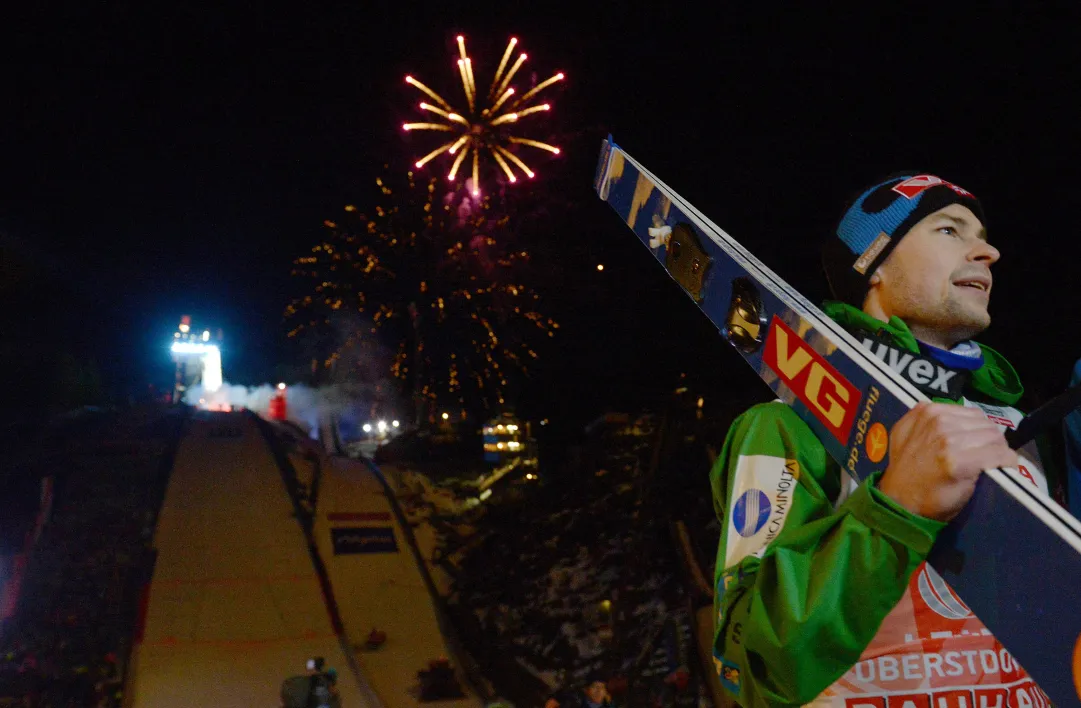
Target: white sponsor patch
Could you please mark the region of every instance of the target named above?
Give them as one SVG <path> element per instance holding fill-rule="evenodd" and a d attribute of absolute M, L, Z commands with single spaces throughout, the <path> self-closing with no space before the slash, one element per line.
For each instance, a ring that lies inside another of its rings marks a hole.
<path fill-rule="evenodd" d="M 799 477 L 798 463 L 794 460 L 764 455 L 739 456 L 727 516 L 728 531 L 725 560 L 725 567 L 731 567 L 750 555 L 761 556 L 767 546 L 781 531 L 788 516 Z"/>
<path fill-rule="evenodd" d="M 1011 407 L 999 406 L 971 401 L 967 399 L 962 399 L 965 406 L 971 408 L 976 408 L 982 410 L 988 418 L 1003 430 L 1010 429 L 1015 429 L 1024 416 L 1020 411 Z"/>
<path fill-rule="evenodd" d="M 1049 490 L 1046 478 L 1039 464 L 1032 462 L 1032 459 L 1039 460 L 1039 453 L 1035 442 L 1030 442 L 1020 449 L 1026 454 L 1020 456 L 1020 463 L 1018 467 L 1012 468 L 1004 468 L 1007 472 L 1021 478 L 1035 486 L 1045 495 L 1049 495 Z M 962 399 L 965 406 L 982 410 L 988 418 L 1004 431 L 1008 429 L 1015 429 L 1024 417 L 1020 411 L 1011 407 L 990 405 Z"/>

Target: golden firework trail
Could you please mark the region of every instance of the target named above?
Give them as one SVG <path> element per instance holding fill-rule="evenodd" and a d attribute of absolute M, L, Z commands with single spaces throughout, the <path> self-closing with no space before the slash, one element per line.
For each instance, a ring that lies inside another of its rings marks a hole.
<path fill-rule="evenodd" d="M 354 205 L 345 205 L 343 217 L 323 221 L 329 232 L 322 241 L 294 260 L 293 274 L 310 284 L 306 293 L 291 301 L 285 311 L 290 338 L 306 337 L 326 369 L 363 356 L 383 342 L 398 340 L 390 371 L 403 385 L 410 385 L 421 408 L 434 411 L 436 406 L 503 405 L 511 373 L 527 375 L 539 353 L 532 347 L 537 337 L 554 338 L 560 324 L 538 312 L 540 296 L 520 280 L 530 262 L 530 252 L 502 238 L 496 241 L 486 199 L 483 208 L 462 223 L 454 210 L 439 208 L 442 192 L 435 188 L 436 175 L 417 180 L 409 173 L 406 182 L 375 181 L 385 199 L 366 215 Z M 528 171 L 513 153 L 499 145 L 495 149 L 508 169 Z M 456 165 L 463 166 L 470 148 L 466 143 L 454 152 Z M 483 245 L 463 243 L 463 237 L 484 231 Z M 489 260 L 479 259 L 479 248 L 488 252 Z M 359 327 L 357 318 L 371 325 Z"/>
<path fill-rule="evenodd" d="M 419 103 L 420 110 L 432 115 L 433 122 L 404 123 L 402 128 L 407 131 L 419 130 L 456 133 L 455 137 L 416 161 L 415 166 L 419 168 L 445 153 L 455 157 L 446 178 L 454 181 L 468 154 L 472 155 L 472 189 L 474 196 L 479 195 L 479 169 L 481 156 L 490 156 L 510 182 L 517 182 L 515 168 L 528 178 L 534 178 L 535 172 L 519 157 L 506 148 L 511 145 L 529 146 L 559 155 L 559 148 L 539 141 L 507 133 L 507 127 L 528 116 L 549 111 L 550 103 L 526 105 L 544 89 L 564 79 L 561 71 L 520 95 L 510 84 L 528 57 L 523 52 L 511 63 L 511 57 L 518 42 L 517 38 L 511 38 L 503 54 L 486 96 L 478 94 L 472 61 L 466 50 L 465 37 L 460 35 L 456 37 L 458 50 L 457 68 L 468 110 L 459 111 L 432 89 L 411 76 L 404 79 L 438 104 Z"/>

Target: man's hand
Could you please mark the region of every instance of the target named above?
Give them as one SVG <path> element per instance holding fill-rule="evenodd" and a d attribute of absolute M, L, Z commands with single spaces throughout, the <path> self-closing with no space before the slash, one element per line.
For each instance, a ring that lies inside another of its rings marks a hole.
<path fill-rule="evenodd" d="M 929 403 L 920 403 L 900 419 L 892 430 L 890 444 L 890 463 L 879 483 L 880 490 L 909 511 L 921 516 L 942 521 L 949 521 L 961 511 L 973 493 L 976 482 L 982 470 L 1000 467 L 1017 467 L 1019 455 L 1008 447 L 1002 432 L 981 410 L 956 405 Z"/>

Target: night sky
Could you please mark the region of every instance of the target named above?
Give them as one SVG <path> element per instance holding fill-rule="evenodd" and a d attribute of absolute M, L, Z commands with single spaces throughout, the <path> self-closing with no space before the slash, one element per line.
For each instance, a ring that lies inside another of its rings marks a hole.
<path fill-rule="evenodd" d="M 226 330 L 226 379 L 253 384 L 268 381 L 286 353 L 282 311 L 296 285 L 289 276 L 291 261 L 320 240 L 322 223 L 350 203 L 373 205 L 372 182 L 385 163 L 406 167 L 419 153 L 398 130 L 403 119 L 415 119 L 417 96 L 401 80 L 409 72 L 453 93 L 454 35 L 466 34 L 480 71 L 489 77 L 509 36 L 517 36 L 541 78 L 562 69 L 569 79 L 552 97 L 551 131 L 565 151 L 558 160 L 539 160 L 539 179 L 571 207 L 548 242 L 533 245 L 540 263 L 552 264 L 537 286 L 563 325 L 523 402 L 536 413 L 641 405 L 685 371 L 709 393 L 745 390 L 755 378 L 590 188 L 600 141 L 609 131 L 626 150 L 815 300 L 824 295 L 816 253 L 854 191 L 901 168 L 931 171 L 974 192 L 984 204 L 991 239 L 1004 255 L 995 272 L 991 330 L 981 338 L 1010 357 L 1031 390 L 1043 397 L 1062 389 L 1081 350 L 1077 313 L 1080 246 L 1075 206 L 1080 182 L 1078 116 L 1081 63 L 1077 34 L 1081 12 L 1020 7 L 946 12 L 936 4 L 907 3 L 887 13 L 838 3 L 812 11 L 751 12 L 720 2 L 707 14 L 684 9 L 629 10 L 629 3 L 352 3 L 320 5 L 222 2 L 200 9 L 184 3 L 23 3 L 5 10 L 0 36 L 0 235 L 69 284 L 84 326 L 74 332 L 124 386 L 168 385 L 167 343 L 181 313 Z M 34 318 L 26 331 L 1 336 L 42 336 L 55 321 Z"/>

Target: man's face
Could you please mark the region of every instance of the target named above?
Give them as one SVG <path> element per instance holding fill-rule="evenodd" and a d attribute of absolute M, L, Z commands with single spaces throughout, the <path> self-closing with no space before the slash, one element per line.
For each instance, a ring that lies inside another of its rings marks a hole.
<path fill-rule="evenodd" d="M 1000 257 L 998 250 L 987 243 L 983 226 L 971 210 L 959 204 L 952 204 L 920 220 L 901 240 L 872 278 L 871 289 L 884 315 L 900 317 L 920 340 L 947 349 L 984 331 L 991 323 L 988 308 L 992 280 L 990 268 Z"/>
<path fill-rule="evenodd" d="M 602 703 L 606 693 L 606 684 L 601 681 L 595 681 L 586 688 L 585 694 L 591 703 Z"/>

